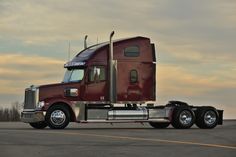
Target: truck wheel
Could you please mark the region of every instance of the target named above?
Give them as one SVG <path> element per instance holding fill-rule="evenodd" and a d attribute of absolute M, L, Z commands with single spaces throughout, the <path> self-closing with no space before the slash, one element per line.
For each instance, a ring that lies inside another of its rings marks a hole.
<path fill-rule="evenodd" d="M 65 106 L 59 105 L 55 105 L 48 109 L 47 114 L 46 112 L 46 117 L 45 117 L 49 127 L 52 129 L 63 129 L 69 124 L 70 120 L 70 115 L 68 110 Z"/>
<path fill-rule="evenodd" d="M 217 126 L 218 121 L 219 117 L 218 113 L 215 108 L 201 108 L 199 109 L 201 110 L 197 111 L 197 115 L 196 124 L 199 128 L 204 129 L 211 129 Z"/>
<path fill-rule="evenodd" d="M 195 119 L 195 115 L 193 111 L 188 107 L 181 106 L 183 107 L 175 107 L 173 113 L 172 117 L 172 121 L 171 123 L 174 128 L 179 129 L 186 129 L 191 128 L 191 127 L 194 123 Z"/>
<path fill-rule="evenodd" d="M 36 129 L 43 129 L 48 126 L 47 125 L 47 124 L 44 120 L 43 122 L 29 123 L 30 125 L 31 126 Z"/>
<path fill-rule="evenodd" d="M 149 122 L 150 125 L 154 128 L 158 129 L 162 129 L 167 128 L 170 124 L 171 123 L 165 122 L 164 123 L 158 122 Z"/>

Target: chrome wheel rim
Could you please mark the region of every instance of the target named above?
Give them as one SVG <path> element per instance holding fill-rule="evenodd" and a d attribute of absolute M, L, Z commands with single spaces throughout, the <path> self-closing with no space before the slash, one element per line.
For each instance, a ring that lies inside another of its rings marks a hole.
<path fill-rule="evenodd" d="M 193 119 L 191 112 L 187 110 L 185 110 L 181 112 L 179 118 L 180 123 L 184 125 L 188 125 L 192 123 L 192 119 Z"/>
<path fill-rule="evenodd" d="M 61 125 L 65 122 L 66 118 L 66 116 L 64 112 L 60 110 L 56 110 L 52 112 L 50 118 L 50 119 L 52 123 L 52 124 L 57 125 Z"/>
<path fill-rule="evenodd" d="M 216 119 L 216 113 L 214 111 L 210 110 L 211 111 L 207 111 L 204 116 L 204 122 L 208 125 L 213 125 L 216 121 L 217 117 Z"/>

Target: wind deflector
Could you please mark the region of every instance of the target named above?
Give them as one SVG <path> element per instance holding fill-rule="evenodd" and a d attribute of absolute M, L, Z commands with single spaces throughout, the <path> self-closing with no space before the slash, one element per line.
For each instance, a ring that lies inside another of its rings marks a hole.
<path fill-rule="evenodd" d="M 78 53 L 73 59 L 65 64 L 64 65 L 65 68 L 86 66 L 87 61 L 101 48 L 106 47 L 104 46 L 109 46 L 110 42 L 104 42 L 99 44 L 98 44 L 90 46 L 91 47 L 86 48 Z M 114 44 L 120 42 L 137 38 L 144 38 L 146 37 L 142 37 L 136 36 L 138 37 L 127 38 L 115 40 L 113 42 Z"/>
<path fill-rule="evenodd" d="M 64 68 L 77 67 L 85 66 L 87 61 L 88 60 L 90 59 L 92 55 L 96 52 L 97 48 L 93 48 L 93 50 L 90 46 L 89 48 L 85 49 L 78 54 L 70 61 L 65 64 L 64 63 Z"/>

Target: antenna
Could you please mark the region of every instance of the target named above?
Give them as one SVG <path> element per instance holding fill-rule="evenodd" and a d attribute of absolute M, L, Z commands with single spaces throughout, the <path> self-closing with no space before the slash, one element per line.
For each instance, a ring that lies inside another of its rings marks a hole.
<path fill-rule="evenodd" d="M 97 46 L 98 44 L 98 35 L 97 37 Z"/>
<path fill-rule="evenodd" d="M 68 61 L 70 61 L 70 42 L 69 40 L 68 47 Z"/>

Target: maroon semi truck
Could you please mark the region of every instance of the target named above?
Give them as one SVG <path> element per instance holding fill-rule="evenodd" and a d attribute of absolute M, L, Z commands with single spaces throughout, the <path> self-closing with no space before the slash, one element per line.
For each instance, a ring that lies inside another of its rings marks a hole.
<path fill-rule="evenodd" d="M 154 44 L 150 42 L 149 38 L 139 36 L 120 40 L 111 40 L 115 32 L 110 33 L 110 41 L 98 44 L 88 47 L 86 43 L 87 36 L 85 37 L 84 46 L 85 48 L 74 57 L 71 61 L 67 62 L 64 66 L 66 70 L 64 78 L 62 82 L 57 84 L 52 84 L 37 86 L 31 86 L 25 90 L 24 110 L 21 114 L 21 118 L 23 122 L 28 123 L 33 127 L 38 129 L 42 129 L 48 126 L 53 129 L 64 129 L 70 122 L 87 123 L 116 123 L 137 122 L 142 123 L 146 122 L 155 128 L 166 128 L 171 124 L 174 128 L 181 129 L 191 128 L 194 123 L 200 128 L 209 129 L 223 123 L 223 110 L 218 110 L 210 106 L 192 106 L 180 101 L 170 101 L 165 105 L 158 105 L 156 102 L 156 54 Z"/>

